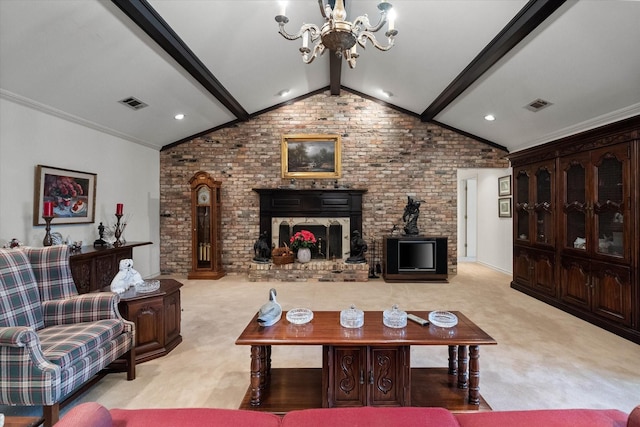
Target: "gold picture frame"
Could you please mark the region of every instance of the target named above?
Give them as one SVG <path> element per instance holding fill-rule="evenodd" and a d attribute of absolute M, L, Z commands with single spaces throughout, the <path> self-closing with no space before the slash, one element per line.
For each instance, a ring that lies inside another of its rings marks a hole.
<path fill-rule="evenodd" d="M 95 215 L 96 185 L 97 174 L 41 165 L 37 165 L 35 177 L 35 187 L 33 221 L 34 226 L 47 224 L 43 218 L 43 210 L 44 202 L 52 202 L 53 208 L 54 224 L 95 223 Z"/>
<path fill-rule="evenodd" d="M 281 149 L 281 178 L 323 179 L 321 178 L 335 179 L 341 177 L 341 140 L 340 135 L 312 134 L 292 134 L 282 136 Z"/>

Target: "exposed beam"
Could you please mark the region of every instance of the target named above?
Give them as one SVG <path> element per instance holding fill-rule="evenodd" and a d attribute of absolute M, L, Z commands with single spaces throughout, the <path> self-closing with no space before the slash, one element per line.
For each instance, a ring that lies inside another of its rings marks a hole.
<path fill-rule="evenodd" d="M 338 56 L 334 51 L 329 51 L 330 59 L 330 91 L 331 95 L 340 95 L 341 80 L 342 56 Z"/>
<path fill-rule="evenodd" d="M 502 30 L 446 88 L 421 115 L 421 121 L 431 121 L 452 102 L 468 88 L 507 53 L 557 10 L 567 0 L 530 0 L 519 12 Z"/>
<path fill-rule="evenodd" d="M 249 114 L 187 46 L 160 15 L 156 12 L 146 0 L 111 0 L 119 8 L 137 25 L 144 31 L 164 50 L 175 60 L 234 115 L 241 121 L 249 120 Z"/>

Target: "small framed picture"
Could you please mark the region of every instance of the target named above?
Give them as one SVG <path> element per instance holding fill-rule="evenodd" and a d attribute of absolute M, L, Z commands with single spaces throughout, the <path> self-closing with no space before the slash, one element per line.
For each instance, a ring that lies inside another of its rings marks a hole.
<path fill-rule="evenodd" d="M 511 177 L 510 175 L 498 178 L 499 191 L 498 195 L 501 196 L 507 196 L 511 195 Z"/>
<path fill-rule="evenodd" d="M 504 218 L 510 218 L 512 215 L 512 211 L 511 198 L 507 197 L 505 198 L 500 198 L 498 199 L 499 217 Z"/>

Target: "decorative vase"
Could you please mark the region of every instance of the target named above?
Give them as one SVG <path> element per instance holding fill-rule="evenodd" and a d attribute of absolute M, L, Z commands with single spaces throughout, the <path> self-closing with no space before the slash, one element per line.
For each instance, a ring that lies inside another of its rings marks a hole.
<path fill-rule="evenodd" d="M 309 248 L 299 248 L 297 254 L 297 258 L 300 263 L 306 263 L 310 261 L 311 259 L 311 252 Z"/>

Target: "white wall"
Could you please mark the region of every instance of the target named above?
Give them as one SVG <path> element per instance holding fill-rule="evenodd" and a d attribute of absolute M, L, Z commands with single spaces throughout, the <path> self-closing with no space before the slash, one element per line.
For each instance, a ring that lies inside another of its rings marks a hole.
<path fill-rule="evenodd" d="M 483 264 L 497 270 L 512 274 L 512 218 L 498 218 L 498 178 L 512 173 L 511 168 L 504 169 L 458 169 L 458 207 L 463 206 L 464 191 L 461 187 L 464 180 L 471 179 L 477 180 L 477 203 L 476 210 L 478 226 L 476 232 L 476 262 Z M 458 218 L 458 231 L 462 228 L 461 223 L 464 219 L 459 207 Z M 465 253 L 458 248 L 459 255 Z M 473 206 L 468 206 L 468 209 L 473 209 Z"/>
<path fill-rule="evenodd" d="M 144 278 L 159 275 L 159 152 L 154 150 L 81 125 L 0 97 L 0 247 L 14 237 L 31 246 L 41 246 L 45 231 L 43 226 L 33 226 L 33 212 L 35 169 L 38 164 L 67 169 L 96 173 L 96 191 L 95 224 L 57 225 L 52 221 L 52 232 L 59 232 L 65 237 L 70 236 L 73 241 L 82 240 L 86 246 L 98 238 L 97 228 L 100 221 L 106 226 L 115 224 L 115 203 L 123 203 L 125 212 L 131 216 L 123 236 L 129 241 L 150 241 L 155 244 L 134 248 L 134 266 Z"/>

